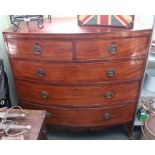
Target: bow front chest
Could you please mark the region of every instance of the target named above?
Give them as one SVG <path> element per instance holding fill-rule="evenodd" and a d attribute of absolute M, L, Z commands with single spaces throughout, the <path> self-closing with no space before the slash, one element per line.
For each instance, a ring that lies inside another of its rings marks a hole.
<path fill-rule="evenodd" d="M 148 52 L 147 50 L 151 33 L 151 29 L 139 30 L 130 30 L 119 28 L 99 27 L 84 26 L 80 28 L 74 20 L 67 20 L 55 19 L 50 24 L 48 20 L 44 22 L 44 28 L 42 29 L 37 28 L 37 24 L 32 22 L 28 26 L 24 23 L 21 23 L 17 32 L 14 32 L 11 27 L 3 33 L 6 43 L 9 57 L 20 101 L 19 104 L 24 108 L 48 110 L 47 119 L 47 123 L 52 125 L 70 128 L 84 128 L 88 129 L 97 128 L 101 128 L 118 125 L 127 125 L 128 129 L 128 133 L 131 138 L 132 134 L 132 129 L 137 105 L 144 73 Z"/>

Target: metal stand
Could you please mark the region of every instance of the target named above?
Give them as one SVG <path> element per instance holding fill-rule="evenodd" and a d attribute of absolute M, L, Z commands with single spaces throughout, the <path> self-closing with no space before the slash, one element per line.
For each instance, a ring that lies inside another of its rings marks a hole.
<path fill-rule="evenodd" d="M 13 30 L 16 31 L 17 31 L 19 27 L 19 23 L 22 21 L 26 21 L 28 26 L 28 22 L 31 21 L 37 21 L 38 28 L 42 29 L 44 27 L 43 22 L 43 15 L 10 15 L 10 20 L 12 25 L 13 23 L 14 27 Z"/>

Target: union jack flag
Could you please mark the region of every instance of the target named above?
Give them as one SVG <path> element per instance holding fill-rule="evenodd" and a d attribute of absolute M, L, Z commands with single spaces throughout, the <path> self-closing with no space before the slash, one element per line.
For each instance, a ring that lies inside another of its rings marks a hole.
<path fill-rule="evenodd" d="M 132 15 L 79 15 L 78 17 L 78 21 L 79 25 L 102 25 L 113 26 L 122 27 L 131 28 L 129 29 L 133 28 L 133 24 L 134 16 Z"/>

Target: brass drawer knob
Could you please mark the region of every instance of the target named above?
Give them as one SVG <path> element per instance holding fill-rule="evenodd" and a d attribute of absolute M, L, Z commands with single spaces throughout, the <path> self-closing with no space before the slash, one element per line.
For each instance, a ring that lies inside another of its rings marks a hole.
<path fill-rule="evenodd" d="M 111 92 L 106 92 L 104 95 L 105 98 L 107 99 L 111 99 L 113 97 L 113 93 Z"/>
<path fill-rule="evenodd" d="M 46 118 L 48 118 L 48 119 L 52 117 L 52 114 L 50 112 L 46 112 Z"/>
<path fill-rule="evenodd" d="M 39 69 L 38 69 L 36 74 L 37 74 L 38 77 L 44 77 L 46 74 L 45 70 L 41 68 Z"/>
<path fill-rule="evenodd" d="M 114 69 L 111 69 L 107 70 L 107 77 L 114 77 L 116 73 Z"/>
<path fill-rule="evenodd" d="M 41 97 L 46 99 L 47 98 L 49 97 L 48 93 L 46 91 L 42 91 L 40 94 Z"/>
<path fill-rule="evenodd" d="M 33 51 L 35 55 L 40 55 L 42 51 L 42 48 L 37 42 L 33 48 Z"/>
<path fill-rule="evenodd" d="M 108 52 L 111 54 L 115 54 L 118 50 L 118 48 L 115 42 L 113 42 L 111 46 L 108 48 Z"/>
<path fill-rule="evenodd" d="M 109 120 L 113 117 L 108 113 L 104 114 L 104 120 Z"/>

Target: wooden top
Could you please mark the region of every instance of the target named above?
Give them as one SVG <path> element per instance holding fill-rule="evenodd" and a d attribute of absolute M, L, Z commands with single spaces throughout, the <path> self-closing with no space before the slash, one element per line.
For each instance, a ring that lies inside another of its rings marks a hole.
<path fill-rule="evenodd" d="M 136 33 L 138 36 L 143 34 L 144 36 L 147 32 L 147 34 L 151 32 L 151 29 L 146 29 L 140 28 L 137 29 L 135 28 L 131 30 L 126 29 L 122 28 L 118 28 L 102 26 L 78 26 L 77 19 L 75 18 L 68 18 L 64 19 L 58 18 L 60 19 L 52 19 L 52 21 L 50 24 L 49 20 L 44 20 L 44 27 L 43 29 L 39 29 L 37 26 L 37 23 L 34 21 L 29 22 L 29 25 L 26 25 L 25 21 L 20 23 L 18 31 L 14 32 L 13 30 L 13 26 L 12 26 L 5 31 L 3 33 L 6 38 L 12 38 L 12 36 L 18 36 L 27 37 L 27 35 L 32 35 L 30 36 L 44 34 L 45 36 L 50 35 L 59 36 L 63 37 L 60 35 L 67 36 L 71 36 L 69 35 L 76 37 L 79 35 L 85 35 L 90 34 L 88 35 L 99 34 L 103 34 L 114 35 L 124 36 L 124 37 L 129 35 L 130 34 L 131 36 Z M 138 33 L 137 31 L 138 29 Z"/>
<path fill-rule="evenodd" d="M 19 125 L 31 125 L 31 129 L 30 132 L 26 133 L 23 134 L 24 140 L 37 140 L 39 137 L 41 130 L 44 125 L 45 121 L 46 111 L 44 110 L 23 110 L 26 115 L 26 118 L 24 119 L 16 119 L 16 121 L 17 121 Z M 13 111 L 17 111 L 15 110 L 13 109 Z M 18 111 L 19 113 L 19 110 Z"/>

